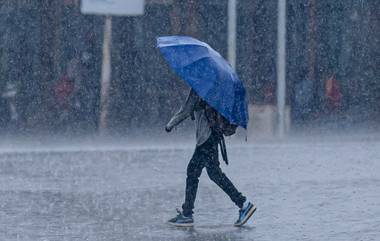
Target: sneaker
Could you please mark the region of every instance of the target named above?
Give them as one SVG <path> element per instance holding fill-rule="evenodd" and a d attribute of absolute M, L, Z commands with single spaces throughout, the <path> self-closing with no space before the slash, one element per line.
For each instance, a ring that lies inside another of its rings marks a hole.
<path fill-rule="evenodd" d="M 256 206 L 250 202 L 246 203 L 245 203 L 241 209 L 239 211 L 239 215 L 238 219 L 234 224 L 234 226 L 239 227 L 244 225 L 256 210 Z"/>
<path fill-rule="evenodd" d="M 177 209 L 178 215 L 175 217 L 169 220 L 168 223 L 175 226 L 180 227 L 193 227 L 194 221 L 192 216 L 184 216 L 182 212 Z"/>

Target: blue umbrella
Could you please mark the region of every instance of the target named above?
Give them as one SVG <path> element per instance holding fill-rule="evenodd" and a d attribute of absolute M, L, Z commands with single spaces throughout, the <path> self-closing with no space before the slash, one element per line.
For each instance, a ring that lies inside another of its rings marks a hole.
<path fill-rule="evenodd" d="M 166 60 L 174 71 L 191 86 L 198 95 L 217 111 L 233 124 L 247 129 L 248 115 L 245 89 L 242 82 L 225 59 L 207 44 L 191 37 L 185 36 L 166 36 L 157 38 L 157 46 Z"/>

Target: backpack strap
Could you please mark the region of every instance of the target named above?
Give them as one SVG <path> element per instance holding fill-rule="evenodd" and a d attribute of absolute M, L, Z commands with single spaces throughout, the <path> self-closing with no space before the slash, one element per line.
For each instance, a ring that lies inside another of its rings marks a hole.
<path fill-rule="evenodd" d="M 227 153 L 226 145 L 225 144 L 225 140 L 223 135 L 223 133 L 219 139 L 219 142 L 221 153 L 223 159 L 227 166 L 229 163 Z"/>
<path fill-rule="evenodd" d="M 207 113 L 208 113 L 207 108 L 207 103 L 205 103 L 204 107 L 203 105 L 204 111 L 204 113 L 206 118 L 213 133 L 215 133 L 216 136 L 218 141 L 218 144 L 220 147 L 221 154 L 223 159 L 227 166 L 229 164 L 226 147 L 225 141 L 223 133 L 220 129 L 213 126 L 213 122 L 210 119 Z"/>
<path fill-rule="evenodd" d="M 226 148 L 225 139 L 223 133 L 212 130 L 213 133 L 217 139 L 217 143 L 220 147 L 221 154 L 223 159 L 227 166 L 229 163 L 227 154 L 227 150 Z"/>

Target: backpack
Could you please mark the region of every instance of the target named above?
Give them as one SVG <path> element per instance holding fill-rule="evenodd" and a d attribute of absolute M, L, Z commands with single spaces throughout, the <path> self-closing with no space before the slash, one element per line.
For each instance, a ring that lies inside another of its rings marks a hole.
<path fill-rule="evenodd" d="M 206 118 L 207 118 L 210 128 L 214 131 L 215 131 L 218 137 L 218 143 L 220 146 L 221 153 L 224 161 L 228 165 L 229 161 L 228 160 L 227 152 L 225 143 L 224 136 L 231 136 L 236 133 L 237 125 L 231 123 L 224 117 L 220 114 L 213 108 L 205 102 L 203 100 L 203 103 L 201 103 L 201 107 L 204 109 Z"/>
<path fill-rule="evenodd" d="M 225 136 L 231 136 L 235 134 L 238 126 L 229 122 L 225 117 L 220 114 L 213 108 L 206 103 L 204 106 L 206 118 L 207 118 L 210 126 L 213 130 L 220 134 L 222 134 Z"/>

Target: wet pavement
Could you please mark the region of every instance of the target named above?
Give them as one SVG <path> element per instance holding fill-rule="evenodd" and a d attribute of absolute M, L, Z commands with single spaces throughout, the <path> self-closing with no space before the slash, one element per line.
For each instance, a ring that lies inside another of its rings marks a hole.
<path fill-rule="evenodd" d="M 193 241 L 288 240 L 379 240 L 380 234 L 380 141 L 370 139 L 350 140 L 326 140 L 322 139 L 314 140 L 236 145 L 229 148 L 230 166 L 221 164 L 223 169 L 240 191 L 257 204 L 258 210 L 244 228 L 236 228 L 231 226 L 237 217 L 238 210 L 224 193 L 208 179 L 206 171 L 202 173 L 195 211 L 196 226 L 191 229 L 177 229 L 166 224 L 166 220 L 175 215 L 175 208 L 180 206 L 183 201 L 186 165 L 192 154 L 191 146 L 178 148 L 171 146 L 160 148 L 120 148 L 105 150 L 86 150 L 76 149 L 47 151 L 0 151 L 0 240 L 31 240 L 38 241 L 71 240 L 107 241 L 118 240 Z"/>

